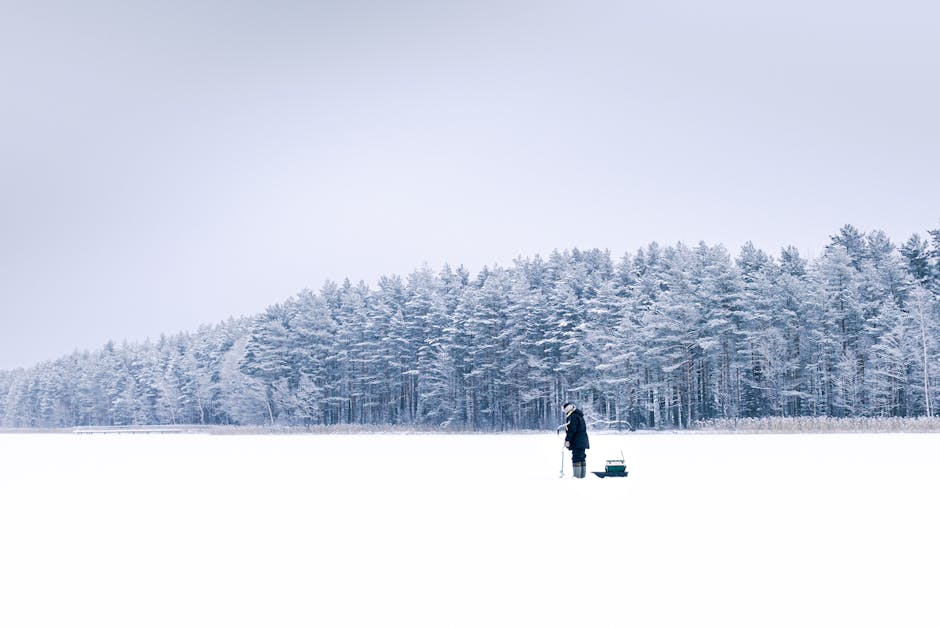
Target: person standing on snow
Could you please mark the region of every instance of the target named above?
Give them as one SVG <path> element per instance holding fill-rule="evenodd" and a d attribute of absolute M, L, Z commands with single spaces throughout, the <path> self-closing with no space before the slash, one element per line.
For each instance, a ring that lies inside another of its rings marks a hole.
<path fill-rule="evenodd" d="M 582 413 L 572 402 L 567 402 L 562 406 L 566 417 L 566 429 L 565 446 L 571 450 L 572 457 L 573 477 L 578 478 L 586 478 L 586 451 L 589 447 L 589 442 L 586 423 Z"/>

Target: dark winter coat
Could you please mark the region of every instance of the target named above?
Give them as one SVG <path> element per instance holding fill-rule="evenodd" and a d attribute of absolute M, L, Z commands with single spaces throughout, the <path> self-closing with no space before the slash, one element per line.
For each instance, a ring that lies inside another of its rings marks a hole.
<path fill-rule="evenodd" d="M 586 423 L 584 419 L 583 414 L 580 410 L 576 409 L 568 416 L 566 426 L 566 435 L 565 439 L 569 444 L 569 449 L 590 449 Z"/>

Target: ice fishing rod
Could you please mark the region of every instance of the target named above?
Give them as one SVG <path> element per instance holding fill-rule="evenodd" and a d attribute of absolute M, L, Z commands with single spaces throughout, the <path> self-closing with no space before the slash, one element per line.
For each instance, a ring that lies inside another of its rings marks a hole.
<path fill-rule="evenodd" d="M 564 478 L 564 467 L 565 447 L 564 440 L 562 444 L 561 456 L 561 460 L 560 473 L 559 478 Z M 556 437 L 563 428 L 567 430 L 568 422 L 556 427 Z"/>

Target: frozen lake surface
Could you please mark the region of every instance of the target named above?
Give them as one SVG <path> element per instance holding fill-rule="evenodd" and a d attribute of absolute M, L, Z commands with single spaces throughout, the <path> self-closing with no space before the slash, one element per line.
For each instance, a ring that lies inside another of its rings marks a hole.
<path fill-rule="evenodd" d="M 940 435 L 701 435 L 697 434 L 593 435 L 588 470 L 602 470 L 604 459 L 626 454 L 629 478 L 573 480 L 568 459 L 560 480 L 561 442 L 553 435 L 84 435 L 0 434 L 0 625 L 48 625 L 220 625 L 595 625 L 599 626 L 710 625 L 940 625 L 936 596 L 940 573 Z"/>

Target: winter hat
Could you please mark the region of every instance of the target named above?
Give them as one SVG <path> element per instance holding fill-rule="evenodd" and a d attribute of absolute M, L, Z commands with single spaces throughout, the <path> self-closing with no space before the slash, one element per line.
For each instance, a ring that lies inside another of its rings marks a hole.
<path fill-rule="evenodd" d="M 573 412 L 576 408 L 575 404 L 570 402 L 566 402 L 563 406 L 563 411 L 565 412 L 566 416 Z"/>

